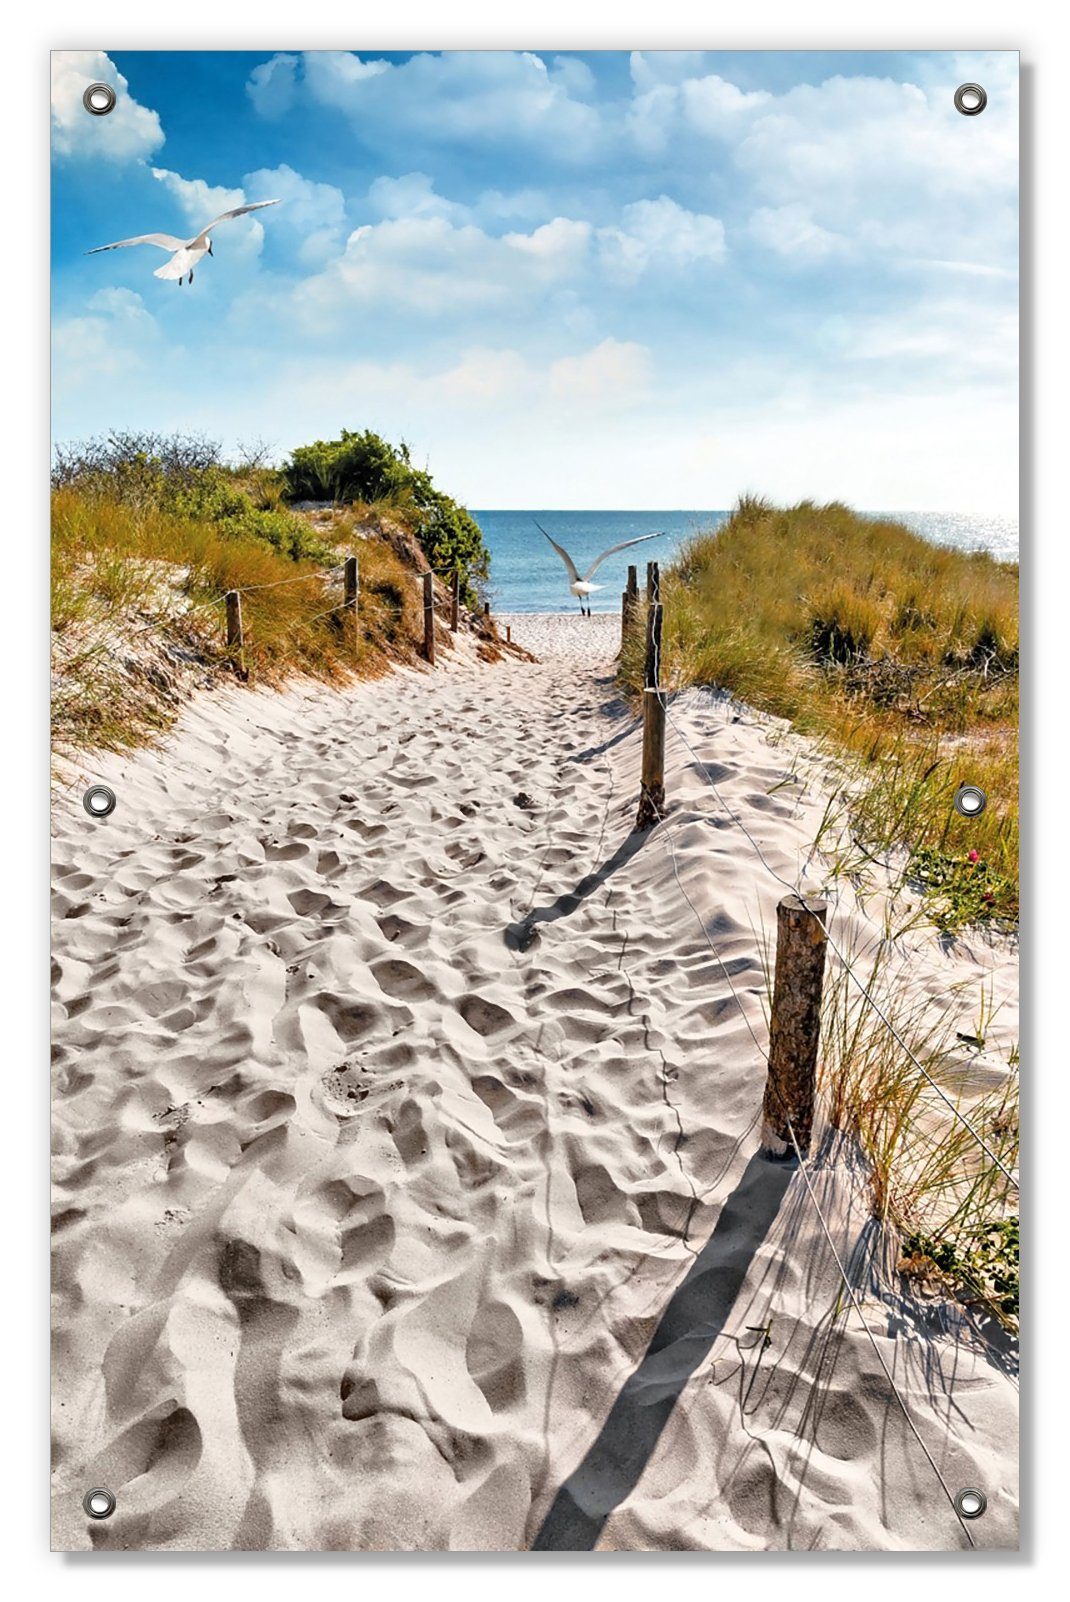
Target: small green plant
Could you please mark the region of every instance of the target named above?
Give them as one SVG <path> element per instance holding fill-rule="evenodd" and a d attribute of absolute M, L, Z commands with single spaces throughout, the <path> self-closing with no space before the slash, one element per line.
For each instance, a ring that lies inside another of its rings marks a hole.
<path fill-rule="evenodd" d="M 924 846 L 911 853 L 908 877 L 926 893 L 929 913 L 938 928 L 947 933 L 957 933 L 966 927 L 1014 917 L 1017 903 L 1017 886 L 984 860 L 974 848 L 965 854 L 949 854 L 937 847 Z"/>
<path fill-rule="evenodd" d="M 962 1288 L 991 1306 L 1007 1320 L 1017 1321 L 1019 1316 L 1019 1220 L 1017 1215 L 983 1222 L 968 1230 L 936 1236 L 913 1232 L 903 1237 L 901 1267 L 907 1273 L 924 1274 L 931 1267 L 955 1286 Z"/>

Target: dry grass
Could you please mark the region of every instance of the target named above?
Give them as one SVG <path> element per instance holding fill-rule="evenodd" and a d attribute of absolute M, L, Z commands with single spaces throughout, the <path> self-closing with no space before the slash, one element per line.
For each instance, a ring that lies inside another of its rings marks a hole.
<path fill-rule="evenodd" d="M 357 541 L 357 518 L 351 514 L 317 536 L 319 559 L 295 561 L 259 538 L 230 530 L 225 525 L 74 488 L 56 490 L 52 506 L 52 613 L 54 648 L 53 740 L 59 752 L 99 745 L 114 748 L 141 743 L 169 724 L 187 692 L 191 672 L 199 681 L 230 666 L 224 636 L 224 595 L 229 588 L 242 590 L 246 669 L 251 681 L 274 683 L 297 671 L 328 680 L 381 673 L 391 661 L 415 660 L 423 625 L 414 553 L 408 560 L 404 536 L 367 532 Z M 361 601 L 358 625 L 331 610 L 340 602 L 342 555 L 353 546 L 360 556 Z"/>
<path fill-rule="evenodd" d="M 894 1027 L 894 1034 L 868 1004 L 839 962 L 831 967 L 824 996 L 819 1081 L 828 1120 L 856 1144 L 866 1161 L 876 1217 L 905 1244 L 901 1267 L 919 1277 L 948 1281 L 1012 1330 L 1018 1328 L 1017 1231 L 1018 1187 L 1006 1175 L 1017 1171 L 1019 1146 L 1017 1053 L 1001 1082 L 980 1092 L 972 1078 L 969 1054 L 957 1037 L 949 1014 L 901 983 L 896 948 L 897 931 L 889 926 L 867 952 L 846 953 L 854 972 Z M 981 1032 L 986 1026 L 987 999 L 983 990 L 973 998 Z M 943 1100 L 911 1059 L 915 1057 L 947 1098 Z M 963 990 L 960 1000 L 967 1007 L 972 998 Z"/>
<path fill-rule="evenodd" d="M 663 683 L 716 685 L 824 740 L 853 766 L 844 794 L 851 834 L 868 849 L 904 848 L 931 898 L 937 920 L 950 930 L 981 918 L 1015 920 L 1018 908 L 1018 565 L 935 545 L 894 522 L 863 518 L 841 505 L 778 508 L 747 498 L 720 530 L 696 537 L 661 581 L 664 606 Z M 981 818 L 963 819 L 951 806 L 958 785 L 969 782 L 984 788 L 989 804 Z M 622 660 L 622 674 L 632 686 L 641 682 L 641 644 L 637 631 Z"/>

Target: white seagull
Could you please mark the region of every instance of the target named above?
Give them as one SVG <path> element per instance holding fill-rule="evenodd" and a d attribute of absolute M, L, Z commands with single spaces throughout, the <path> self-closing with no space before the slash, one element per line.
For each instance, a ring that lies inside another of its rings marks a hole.
<path fill-rule="evenodd" d="M 610 555 L 653 538 L 661 537 L 660 531 L 626 540 L 609 548 L 601 553 L 581 577 L 569 553 L 548 534 L 534 519 L 536 525 L 560 556 L 569 574 L 571 592 L 579 598 L 581 615 L 592 616 L 588 598 L 591 592 L 603 587 L 589 582 L 598 568 Z"/>
<path fill-rule="evenodd" d="M 214 254 L 209 232 L 222 222 L 279 203 L 276 199 L 237 207 L 225 212 L 211 221 L 193 238 L 185 240 L 163 233 L 152 233 L 134 237 L 96 248 L 85 254 L 91 254 L 141 244 L 151 244 L 171 253 L 171 259 L 153 273 L 158 279 L 177 280 L 180 287 L 185 277 L 192 285 L 194 268 L 204 256 Z"/>

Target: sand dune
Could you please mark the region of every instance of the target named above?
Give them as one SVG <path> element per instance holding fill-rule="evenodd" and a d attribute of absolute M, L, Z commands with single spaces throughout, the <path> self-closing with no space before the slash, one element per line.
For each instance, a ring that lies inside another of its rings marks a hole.
<path fill-rule="evenodd" d="M 482 666 L 466 658 L 345 690 L 229 691 L 198 703 L 159 750 L 101 760 L 87 776 L 115 787 L 119 809 L 104 823 L 86 818 L 73 791 L 55 812 L 55 1545 L 185 1549 L 962 1549 L 968 1540 L 883 1375 L 874 1342 L 949 1489 L 980 1485 L 990 1505 L 970 1531 L 978 1547 L 1015 1546 L 1017 1395 L 1013 1379 L 945 1303 L 914 1303 L 866 1249 L 874 1232 L 858 1167 L 835 1146 L 810 1175 L 840 1255 L 852 1265 L 872 1343 L 857 1315 L 840 1313 L 841 1280 L 801 1174 L 756 1156 L 764 1072 L 761 929 L 772 930 L 780 886 L 760 869 L 678 737 L 669 739 L 670 821 L 651 835 L 634 836 L 640 733 L 611 682 L 616 618 L 509 619 L 541 661 Z M 823 797 L 784 782 L 791 755 L 762 722 L 716 697 L 690 694 L 673 711 L 775 868 L 794 882 L 816 832 Z M 920 939 L 903 957 L 934 1006 L 950 1005 L 957 980 L 990 971 L 1010 1039 L 1013 966 L 988 949 L 946 951 Z M 79 1503 L 92 1483 L 117 1494 L 116 1515 L 91 1525 Z M 738 1004 L 687 899 L 693 902 L 743 1004 Z M 842 921 L 864 937 L 864 914 L 846 902 Z"/>

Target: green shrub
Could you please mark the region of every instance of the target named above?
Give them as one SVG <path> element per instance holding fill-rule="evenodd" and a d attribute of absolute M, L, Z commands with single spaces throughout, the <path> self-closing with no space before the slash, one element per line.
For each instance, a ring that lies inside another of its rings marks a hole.
<path fill-rule="evenodd" d="M 465 601 L 474 604 L 477 583 L 489 575 L 489 557 L 479 528 L 466 509 L 435 487 L 428 471 L 413 467 L 407 445 L 393 446 L 369 429 L 361 432 L 342 430 L 340 438 L 295 448 L 281 472 L 288 500 L 386 503 L 413 532 L 433 569 L 457 568 L 461 573 Z"/>

